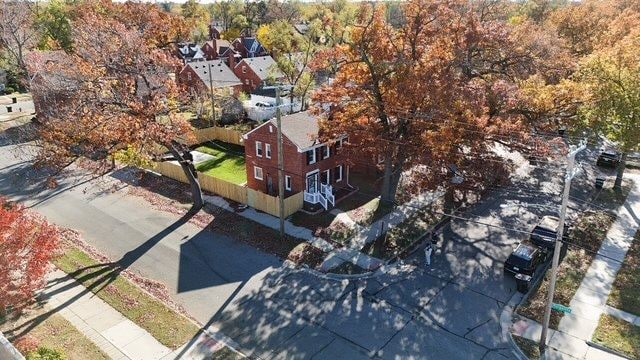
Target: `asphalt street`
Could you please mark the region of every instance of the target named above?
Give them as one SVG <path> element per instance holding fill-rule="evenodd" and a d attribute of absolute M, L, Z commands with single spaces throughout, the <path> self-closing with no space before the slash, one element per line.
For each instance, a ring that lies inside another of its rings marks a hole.
<path fill-rule="evenodd" d="M 465 214 L 476 222 L 456 220 L 445 230 L 438 244 L 430 267 L 426 267 L 421 256 L 417 255 L 390 273 L 364 280 L 330 280 L 317 277 L 306 272 L 283 267 L 278 259 L 218 233 L 203 230 L 170 213 L 158 211 L 140 198 L 127 195 L 126 184 L 103 179 L 94 179 L 82 174 L 65 179 L 57 189 L 45 189 L 43 176 L 30 168 L 28 149 L 4 141 L 0 147 L 0 193 L 33 208 L 54 223 L 78 230 L 88 242 L 125 266 L 145 276 L 166 284 L 173 297 L 196 319 L 233 339 L 245 354 L 268 359 L 352 359 L 376 357 L 390 359 L 513 359 L 510 347 L 501 337 L 499 319 L 502 309 L 516 290 L 513 278 L 504 274 L 502 264 L 517 242 L 524 240 L 527 235 L 502 228 L 526 229 L 532 226 L 542 214 L 553 213 L 553 209 L 543 204 L 559 203 L 560 175 L 532 168 L 521 172 L 513 188 L 497 192 L 493 199 Z M 475 222 L 490 223 L 499 227 L 488 227 Z M 539 194 L 540 188 L 550 195 Z"/>

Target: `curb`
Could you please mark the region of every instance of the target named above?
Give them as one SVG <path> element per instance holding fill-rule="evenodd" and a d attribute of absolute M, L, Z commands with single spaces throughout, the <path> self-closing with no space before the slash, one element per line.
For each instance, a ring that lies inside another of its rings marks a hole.
<path fill-rule="evenodd" d="M 300 270 L 322 279 L 335 281 L 350 280 L 362 280 L 376 277 L 384 274 L 394 268 L 400 269 L 400 267 L 405 264 L 396 263 L 388 265 L 384 265 L 373 271 L 369 271 L 361 274 L 340 274 L 324 273 L 310 268 L 306 265 L 297 265 L 288 260 L 285 260 L 282 265 L 293 270 Z"/>
<path fill-rule="evenodd" d="M 626 359 L 632 360 L 632 358 L 613 349 L 607 347 L 601 344 L 596 343 L 591 341 L 586 341 L 587 345 L 606 352 L 620 357 Z"/>
<path fill-rule="evenodd" d="M 523 299 L 523 295 L 517 291 L 512 297 L 507 304 L 503 309 L 500 316 L 500 322 L 501 330 L 503 341 L 505 341 L 511 345 L 512 351 L 516 358 L 520 360 L 528 360 L 527 357 L 517 345 L 514 340 L 510 330 L 513 318 L 513 313 L 514 311 Z"/>

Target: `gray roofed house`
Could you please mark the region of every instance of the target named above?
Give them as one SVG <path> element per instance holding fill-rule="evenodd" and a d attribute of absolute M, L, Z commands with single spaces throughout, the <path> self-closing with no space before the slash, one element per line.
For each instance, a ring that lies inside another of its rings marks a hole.
<path fill-rule="evenodd" d="M 271 75 L 277 78 L 283 76 L 282 72 L 279 70 L 275 61 L 271 56 L 261 56 L 263 57 L 246 58 L 239 62 L 236 66 L 236 68 L 244 64 L 248 66 L 260 79 L 264 81 Z"/>
<path fill-rule="evenodd" d="M 319 118 L 309 113 L 309 111 L 305 111 L 283 116 L 281 119 L 283 135 L 296 145 L 300 151 L 318 144 Z M 272 119 L 268 122 L 275 126 L 277 125 L 277 119 Z"/>
<path fill-rule="evenodd" d="M 196 81 L 200 82 L 207 88 L 222 88 L 239 86 L 243 85 L 241 81 L 225 63 L 224 61 L 219 59 L 220 60 L 213 60 L 187 63 L 180 73 L 180 78 L 183 82 L 192 84 Z"/>

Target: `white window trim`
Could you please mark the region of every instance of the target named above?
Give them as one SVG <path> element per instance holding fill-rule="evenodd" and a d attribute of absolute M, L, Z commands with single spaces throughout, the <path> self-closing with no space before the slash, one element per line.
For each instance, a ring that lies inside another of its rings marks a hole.
<path fill-rule="evenodd" d="M 330 157 L 330 147 L 327 145 L 325 145 L 323 149 L 323 159 L 326 159 Z"/>
<path fill-rule="evenodd" d="M 271 159 L 271 145 L 269 143 L 265 143 L 265 157 L 269 159 Z"/>
<path fill-rule="evenodd" d="M 331 181 L 330 174 L 331 176 L 330 169 L 325 170 L 324 172 L 326 175 L 327 183 L 324 185 L 328 185 L 331 184 Z"/>
<path fill-rule="evenodd" d="M 285 190 L 291 191 L 291 177 L 287 175 L 285 175 Z"/>
<path fill-rule="evenodd" d="M 254 167 L 254 178 L 258 180 L 263 180 L 263 175 L 262 168 L 255 166 Z M 260 172 L 260 176 L 258 176 L 258 172 Z"/>
<path fill-rule="evenodd" d="M 338 182 L 342 181 L 343 175 L 343 165 L 339 165 L 338 167 L 339 171 L 338 172 L 339 176 L 336 180 L 336 182 Z"/>
<path fill-rule="evenodd" d="M 248 66 L 244 65 L 242 67 L 242 73 L 245 74 L 247 73 L 247 67 Z"/>
<path fill-rule="evenodd" d="M 309 165 L 315 164 L 317 160 L 316 158 L 316 154 L 315 147 L 314 149 L 308 150 L 309 152 L 310 150 L 313 155 L 312 157 L 312 161 L 309 162 Z"/>
<path fill-rule="evenodd" d="M 257 157 L 261 157 L 263 156 L 262 152 L 263 152 L 262 142 L 258 141 L 255 142 L 256 146 L 256 155 Z"/>

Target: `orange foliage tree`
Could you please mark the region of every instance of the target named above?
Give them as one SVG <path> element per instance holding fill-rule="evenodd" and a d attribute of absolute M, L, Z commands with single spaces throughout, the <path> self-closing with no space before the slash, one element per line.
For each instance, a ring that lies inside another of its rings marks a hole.
<path fill-rule="evenodd" d="M 31 56 L 32 92 L 38 113 L 39 150 L 35 164 L 64 168 L 81 156 L 103 161 L 116 157 L 123 161 L 138 164 L 155 158 L 168 148 L 180 162 L 191 181 L 195 206 L 202 207 L 201 191 L 192 167 L 188 166 L 175 139 L 190 130 L 190 124 L 178 113 L 179 91 L 172 74 L 180 63 L 171 54 L 172 44 L 189 30 L 179 31 L 184 22 L 150 4 L 132 3 L 118 4 L 107 1 L 87 1 L 83 5 L 72 25 L 73 52 L 35 53 Z"/>
<path fill-rule="evenodd" d="M 9 203 L 5 198 L 0 198 L 0 313 L 10 308 L 20 309 L 29 303 L 38 289 L 42 288 L 46 281 L 45 276 L 48 270 L 49 262 L 58 244 L 59 233 L 56 227 L 28 212 L 22 206 Z"/>
<path fill-rule="evenodd" d="M 362 6 L 357 25 L 353 28 L 350 42 L 320 54 L 316 60 L 316 67 L 337 62 L 339 68 L 334 82 L 318 91 L 315 97 L 317 103 L 331 109 L 322 126 L 324 137 L 331 138 L 346 133 L 350 139 L 349 151 L 358 155 L 353 158 L 369 158 L 379 155 L 384 159 L 381 195 L 384 201 L 394 201 L 402 173 L 411 174 L 415 191 L 449 184 L 452 167 L 464 172 L 465 182 L 470 186 L 484 182 L 497 172 L 506 171 L 492 150 L 497 142 L 512 147 L 527 144 L 530 125 L 518 110 L 518 81 L 542 70 L 544 77 L 557 76 L 558 69 L 546 66 L 544 55 L 550 40 L 539 41 L 515 29 L 497 16 L 488 16 L 489 8 L 470 8 L 467 2 L 456 1 L 411 0 L 402 5 L 406 20 L 396 29 L 386 22 L 384 6 L 367 4 Z"/>

